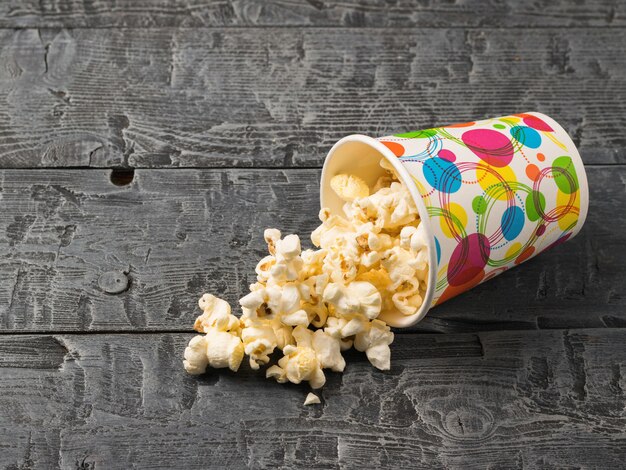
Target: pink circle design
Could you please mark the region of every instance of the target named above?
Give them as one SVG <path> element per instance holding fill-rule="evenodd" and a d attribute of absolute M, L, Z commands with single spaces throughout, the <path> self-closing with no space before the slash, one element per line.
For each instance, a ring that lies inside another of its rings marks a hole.
<path fill-rule="evenodd" d="M 482 160 L 488 164 L 495 167 L 505 167 L 513 160 L 514 149 L 510 138 L 502 133 L 489 129 L 474 129 L 467 131 L 461 136 L 462 140 L 467 147 Z"/>
<path fill-rule="evenodd" d="M 490 246 L 488 238 L 484 235 L 479 233 L 473 233 L 460 240 L 453 252 L 450 259 L 448 267 L 448 281 L 451 286 L 458 286 L 469 282 L 481 273 L 484 269 L 489 259 L 490 251 Z"/>
<path fill-rule="evenodd" d="M 451 151 L 447 149 L 443 149 L 439 151 L 438 156 L 440 158 L 449 162 L 454 162 L 456 159 L 456 155 Z"/>
<path fill-rule="evenodd" d="M 535 116 L 531 115 L 523 115 L 523 122 L 530 127 L 534 129 L 539 131 L 550 132 L 554 132 L 554 129 L 541 119 Z"/>

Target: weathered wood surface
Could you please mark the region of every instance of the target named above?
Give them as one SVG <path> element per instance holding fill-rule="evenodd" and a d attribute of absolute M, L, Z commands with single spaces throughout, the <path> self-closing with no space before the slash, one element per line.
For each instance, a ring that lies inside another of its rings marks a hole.
<path fill-rule="evenodd" d="M 419 0 L 266 0 L 29 0 L 0 2 L 0 342 L 0 468 L 126 469 L 140 468 L 623 468 L 626 460 L 626 299 L 626 152 L 626 3 L 620 0 L 519 2 L 489 0 L 434 2 Z M 238 375 L 221 371 L 197 378 L 185 374 L 181 362 L 201 294 L 209 290 L 235 303 L 253 280 L 254 263 L 265 251 L 261 233 L 268 225 L 306 236 L 317 224 L 319 166 L 334 141 L 353 132 L 378 135 L 529 110 L 543 111 L 561 122 L 575 139 L 588 166 L 591 205 L 585 229 L 575 239 L 433 310 L 417 327 L 396 334 L 391 372 L 374 371 L 361 354 L 350 352 L 345 375 L 329 374 L 321 406 L 303 407 L 307 387 L 277 385 L 244 365 Z M 111 176 L 110 167 L 136 167 L 134 175 Z"/>
<path fill-rule="evenodd" d="M 136 170 L 133 181 L 128 186 L 114 186 L 108 170 L 1 170 L 0 257 L 0 331 L 189 330 L 198 311 L 196 301 L 204 291 L 219 294 L 234 305 L 254 280 L 254 264 L 267 253 L 261 233 L 265 227 L 277 227 L 285 233 L 299 233 L 309 247 L 308 234 L 317 226 L 319 170 Z M 581 327 L 626 327 L 626 299 L 622 293 L 626 276 L 626 214 L 625 167 L 588 167 L 591 204 L 586 224 L 578 237 L 433 310 L 416 328 L 443 332 L 506 329 L 531 329 Z"/>
<path fill-rule="evenodd" d="M 330 373 L 321 405 L 302 406 L 308 387 L 278 385 L 244 365 L 238 374 L 218 370 L 199 378 L 186 375 L 179 360 L 190 334 L 19 336 L 0 336 L 0 350 L 18 350 L 11 365 L 0 363 L 0 468 L 27 468 L 359 468 L 622 468 L 626 457 L 626 349 L 626 329 L 597 329 L 507 332 L 449 335 L 399 335 L 393 345 L 393 369 L 385 373 L 373 369 L 361 354 L 351 354 L 344 375 Z M 53 354 L 46 369 L 32 367 L 32 355 L 37 353 L 43 342 Z"/>
<path fill-rule="evenodd" d="M 336 26 L 355 27 L 364 26 L 388 28 L 418 26 L 422 27 L 487 26 L 503 27 L 622 26 L 626 23 L 626 7 L 620 0 L 598 0 L 591 2 L 573 2 L 565 0 L 545 0 L 532 2 L 477 0 L 469 2 L 426 2 L 422 0 L 403 0 L 390 2 L 382 0 L 345 0 L 340 2 L 325 0 L 294 1 L 290 0 L 246 0 L 230 1 L 192 0 L 73 0 L 23 0 L 0 3 L 0 27 L 47 27 L 52 26 L 79 27 L 232 26 L 264 25 L 271 26 Z"/>
<path fill-rule="evenodd" d="M 158 167 L 317 167 L 336 140 L 353 132 L 378 136 L 400 131 L 531 110 L 541 111 L 553 116 L 570 131 L 587 163 L 624 163 L 626 116 L 626 29 L 489 30 L 441 29 L 245 29 L 5 30 L 0 32 L 0 99 L 5 103 L 0 121 L 0 167 L 109 166 Z"/>

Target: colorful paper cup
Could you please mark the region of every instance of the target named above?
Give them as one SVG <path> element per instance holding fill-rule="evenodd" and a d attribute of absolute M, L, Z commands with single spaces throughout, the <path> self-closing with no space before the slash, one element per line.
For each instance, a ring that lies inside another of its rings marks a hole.
<path fill-rule="evenodd" d="M 584 223 L 588 208 L 588 187 L 584 166 L 575 145 L 564 129 L 550 117 L 536 112 L 520 114 L 393 135 L 376 139 L 362 135 L 347 136 L 336 143 L 327 155 L 321 177 L 321 206 L 341 214 L 343 203 L 330 187 L 330 180 L 335 174 L 348 173 L 362 177 L 371 187 L 384 172 L 378 162 L 385 157 L 394 167 L 399 177 L 412 194 L 430 240 L 429 255 L 430 263 L 427 289 L 423 305 L 415 314 L 408 316 L 393 311 L 380 317 L 393 327 L 407 327 L 421 320 L 431 308 L 569 239 L 578 233 Z"/>

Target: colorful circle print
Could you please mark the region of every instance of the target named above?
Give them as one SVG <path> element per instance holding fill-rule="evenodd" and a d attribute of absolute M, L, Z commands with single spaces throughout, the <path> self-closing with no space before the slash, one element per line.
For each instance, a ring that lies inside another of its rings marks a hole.
<path fill-rule="evenodd" d="M 463 133 L 461 138 L 466 147 L 486 163 L 495 167 L 506 167 L 511 161 L 514 154 L 514 150 L 510 138 L 501 132 L 496 130 L 488 129 L 471 129 Z"/>
<path fill-rule="evenodd" d="M 567 133 L 553 119 L 538 113 L 525 113 L 515 115 L 400 134 L 379 139 L 402 162 L 418 188 L 429 216 L 428 223 L 433 233 L 437 264 L 435 291 L 431 306 L 453 297 L 569 239 L 579 231 L 585 219 L 588 205 L 588 191 L 584 169 L 579 154 Z"/>

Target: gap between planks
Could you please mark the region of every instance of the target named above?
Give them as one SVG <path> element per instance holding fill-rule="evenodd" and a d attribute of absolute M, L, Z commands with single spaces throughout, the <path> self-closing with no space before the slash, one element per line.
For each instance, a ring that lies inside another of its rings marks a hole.
<path fill-rule="evenodd" d="M 99 26 L 95 27 L 85 26 L 39 26 L 35 25 L 29 26 L 0 26 L 0 30 L 9 30 L 13 31 L 28 30 L 128 30 L 136 31 L 147 30 L 175 30 L 179 31 L 192 30 L 215 30 L 219 31 L 240 30 L 270 29 L 287 30 L 291 29 L 298 30 L 352 30 L 356 31 L 371 30 L 379 31 L 383 30 L 404 31 L 412 31 L 416 29 L 428 31 L 433 30 L 477 30 L 486 31 L 526 30 L 579 30 L 608 29 L 615 30 L 626 29 L 626 25 L 588 25 L 584 26 L 576 25 L 515 25 L 503 27 L 486 26 L 470 26 L 462 25 L 414 27 L 406 26 L 402 27 L 390 26 L 350 26 L 328 25 L 307 25 L 295 24 L 293 25 L 243 25 L 221 26 L 127 26 Z"/>
<path fill-rule="evenodd" d="M 23 330 L 12 332 L 0 332 L 0 339 L 4 337 L 23 336 L 103 336 L 111 335 L 118 336 L 151 335 L 182 334 L 202 334 L 192 329 L 182 329 L 134 330 L 52 330 L 48 331 L 36 330 Z M 523 328 L 519 329 L 479 330 L 458 331 L 444 332 L 432 330 L 409 330 L 392 328 L 393 334 L 403 336 L 434 336 L 443 337 L 449 335 L 474 335 L 498 333 L 507 333 L 533 332 L 562 331 L 566 332 L 580 330 L 621 330 L 624 328 L 618 327 L 585 327 L 581 328 L 553 328 L 539 329 Z"/>
<path fill-rule="evenodd" d="M 287 170 L 322 170 L 322 165 L 308 166 L 182 166 L 170 167 L 132 166 L 104 166 L 100 167 L 94 166 L 78 166 L 24 167 L 4 167 L 0 165 L 0 171 L 26 170 L 29 171 L 55 171 L 78 170 L 141 170 L 164 171 L 187 170 L 248 170 L 253 171 L 260 170 L 264 171 Z M 608 163 L 584 163 L 584 167 L 592 167 L 596 168 L 609 167 L 626 167 L 626 163 L 612 162 Z"/>
<path fill-rule="evenodd" d="M 76 335 L 150 335 L 173 334 L 200 334 L 192 329 L 183 329 L 136 330 L 52 330 L 48 331 L 34 330 L 23 330 L 9 333 L 5 332 L 0 333 L 0 338 L 11 336 L 35 336 Z M 481 333 L 478 331 L 469 331 L 466 333 L 459 332 L 447 333 L 432 331 L 416 331 L 394 330 L 394 334 L 407 335 L 434 335 L 443 336 L 447 334 L 476 334 Z M 543 330 L 530 330 L 517 329 L 513 330 L 500 330 L 503 331 L 545 331 Z M 597 328 L 605 331 L 608 328 Z M 485 330 L 491 332 L 494 330 Z"/>

